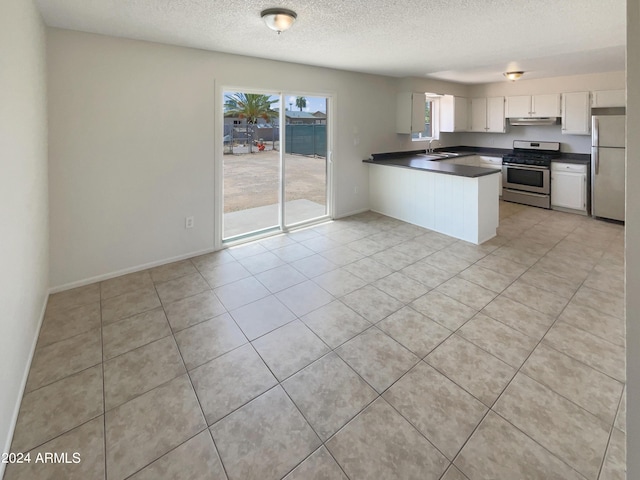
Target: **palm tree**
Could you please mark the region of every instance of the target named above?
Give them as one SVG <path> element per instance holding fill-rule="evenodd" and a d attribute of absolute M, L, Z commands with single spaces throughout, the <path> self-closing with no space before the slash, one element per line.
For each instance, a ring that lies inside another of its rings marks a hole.
<path fill-rule="evenodd" d="M 307 105 L 306 104 L 307 99 L 305 97 L 301 96 L 296 98 L 296 107 L 298 107 L 301 112 Z"/>
<path fill-rule="evenodd" d="M 249 125 L 255 125 L 260 118 L 269 121 L 279 116 L 279 111 L 272 109 L 272 105 L 280 100 L 276 99 L 271 99 L 270 95 L 242 93 L 237 92 L 225 95 L 224 111 L 226 116 L 236 116 L 242 119 L 246 119 L 247 125 L 247 134 L 249 142 L 249 152 L 252 153 L 253 128 Z"/>

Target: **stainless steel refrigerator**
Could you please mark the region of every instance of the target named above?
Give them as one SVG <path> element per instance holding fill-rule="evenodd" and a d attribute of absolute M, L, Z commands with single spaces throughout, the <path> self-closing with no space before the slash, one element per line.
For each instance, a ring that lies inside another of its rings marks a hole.
<path fill-rule="evenodd" d="M 625 220 L 625 115 L 593 115 L 592 120 L 591 190 L 591 214 L 595 217 L 623 221 Z"/>

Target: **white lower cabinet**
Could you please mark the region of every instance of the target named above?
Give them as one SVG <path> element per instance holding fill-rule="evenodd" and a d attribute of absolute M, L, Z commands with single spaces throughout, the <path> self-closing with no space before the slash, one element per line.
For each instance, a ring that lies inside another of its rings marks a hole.
<path fill-rule="evenodd" d="M 587 165 L 560 163 L 553 162 L 551 168 L 551 207 L 557 209 L 570 209 L 585 214 L 587 213 Z"/>

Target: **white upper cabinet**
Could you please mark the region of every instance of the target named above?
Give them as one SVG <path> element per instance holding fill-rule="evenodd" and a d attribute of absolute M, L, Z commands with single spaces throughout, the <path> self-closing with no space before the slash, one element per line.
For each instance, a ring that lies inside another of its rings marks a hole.
<path fill-rule="evenodd" d="M 471 99 L 471 114 L 470 131 L 476 132 L 497 133 L 505 133 L 505 120 L 504 97 L 491 97 L 487 98 L 483 97 L 481 98 L 475 98 Z"/>
<path fill-rule="evenodd" d="M 560 116 L 560 94 L 541 94 L 536 95 L 510 96 L 506 98 L 506 118 L 531 118 L 554 117 Z"/>
<path fill-rule="evenodd" d="M 397 124 L 396 133 L 407 134 L 422 132 L 425 128 L 425 117 L 426 97 L 424 93 L 397 93 L 397 117 L 396 115 Z"/>
<path fill-rule="evenodd" d="M 624 89 L 620 90 L 612 90 L 594 91 L 592 97 L 592 101 L 591 105 L 593 108 L 614 107 L 626 107 L 626 93 Z"/>
<path fill-rule="evenodd" d="M 590 92 L 573 92 L 562 94 L 562 134 L 589 135 L 591 123 L 590 120 Z"/>
<path fill-rule="evenodd" d="M 469 127 L 469 99 L 450 95 L 446 95 L 440 98 L 440 132 L 457 132 L 468 131 Z"/>

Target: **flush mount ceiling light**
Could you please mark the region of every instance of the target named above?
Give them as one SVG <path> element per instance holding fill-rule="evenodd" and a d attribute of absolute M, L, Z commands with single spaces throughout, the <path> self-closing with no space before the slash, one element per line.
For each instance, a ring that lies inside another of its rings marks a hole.
<path fill-rule="evenodd" d="M 291 10 L 280 8 L 271 8 L 262 11 L 261 16 L 267 26 L 279 34 L 284 31 L 289 29 L 293 24 L 297 18 L 297 14 Z"/>
<path fill-rule="evenodd" d="M 510 72 L 505 72 L 504 75 L 506 78 L 512 81 L 515 81 L 521 78 L 524 73 L 523 71 L 512 71 Z"/>

